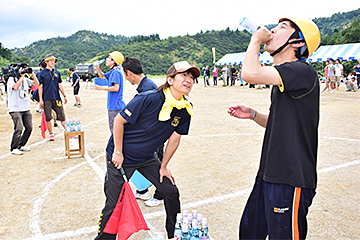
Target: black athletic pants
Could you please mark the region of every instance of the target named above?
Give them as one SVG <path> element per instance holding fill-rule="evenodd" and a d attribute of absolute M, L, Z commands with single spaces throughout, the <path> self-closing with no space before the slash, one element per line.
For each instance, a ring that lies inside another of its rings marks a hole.
<path fill-rule="evenodd" d="M 154 185 L 163 196 L 166 214 L 166 227 L 168 238 L 170 239 L 174 237 L 174 231 L 177 213 L 181 213 L 180 207 L 179 192 L 177 187 L 171 183 L 171 182 L 168 178 L 164 177 L 162 183 L 160 183 L 160 176 L 159 171 L 161 164 L 156 155 L 155 157 L 144 163 L 132 165 L 128 164 L 123 164 L 122 166 L 128 179 L 132 176 L 133 172 L 137 170 Z M 97 240 L 102 239 L 116 240 L 116 234 L 108 234 L 103 232 L 104 229 L 117 203 L 124 181 L 123 177 L 119 169 L 116 168 L 112 161 L 112 156 L 106 153 L 107 170 L 105 178 L 104 189 L 106 197 L 105 206 L 102 211 L 99 222 L 99 228 L 98 235 L 95 239 Z"/>

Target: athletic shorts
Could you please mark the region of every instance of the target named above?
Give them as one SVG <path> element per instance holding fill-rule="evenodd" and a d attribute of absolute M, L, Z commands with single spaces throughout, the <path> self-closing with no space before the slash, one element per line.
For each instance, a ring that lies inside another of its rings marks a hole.
<path fill-rule="evenodd" d="M 78 85 L 74 86 L 74 87 L 73 91 L 74 95 L 78 95 L 80 87 L 81 86 Z"/>
<path fill-rule="evenodd" d="M 307 232 L 307 221 L 306 217 L 313 198 L 315 195 L 315 189 L 309 189 L 294 187 L 284 184 L 277 184 L 265 182 L 261 177 L 257 177 L 254 186 L 244 210 L 240 224 L 239 231 L 239 239 L 266 239 L 267 235 L 271 239 L 305 239 Z"/>
<path fill-rule="evenodd" d="M 338 84 L 340 84 L 341 76 L 335 76 L 335 82 Z"/>
<path fill-rule="evenodd" d="M 49 101 L 44 101 L 44 107 L 45 117 L 46 121 L 50 121 L 52 118 L 52 111 L 53 109 L 56 113 L 56 120 L 63 121 L 65 121 L 65 114 L 62 102 L 61 100 L 47 100 Z"/>
<path fill-rule="evenodd" d="M 327 79 L 327 83 L 334 83 L 335 81 L 335 76 L 328 76 Z"/>

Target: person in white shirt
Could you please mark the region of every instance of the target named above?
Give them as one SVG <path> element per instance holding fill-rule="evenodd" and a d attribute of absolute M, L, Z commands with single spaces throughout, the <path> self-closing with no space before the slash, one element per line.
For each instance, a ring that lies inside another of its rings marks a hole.
<path fill-rule="evenodd" d="M 343 76 L 343 65 L 341 64 L 339 59 L 336 60 L 335 69 L 335 79 L 336 89 L 339 90 L 340 85 L 340 81 Z"/>
<path fill-rule="evenodd" d="M 7 82 L 8 95 L 7 98 L 8 112 L 12 118 L 14 125 L 14 130 L 11 143 L 10 148 L 11 153 L 15 155 L 22 155 L 24 151 L 30 151 L 30 148 L 25 146 L 31 134 L 32 130 L 32 115 L 30 109 L 29 86 L 34 85 L 39 85 L 38 79 L 31 69 L 31 77 L 35 80 L 32 80 L 26 77 L 25 74 L 21 74 L 24 69 L 22 66 L 18 69 L 14 69 L 12 74 L 9 78 Z M 23 126 L 25 129 L 23 132 Z"/>

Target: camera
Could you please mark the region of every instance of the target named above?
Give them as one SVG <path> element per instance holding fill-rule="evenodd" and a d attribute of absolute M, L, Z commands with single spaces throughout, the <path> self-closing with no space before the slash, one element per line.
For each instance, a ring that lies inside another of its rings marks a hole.
<path fill-rule="evenodd" d="M 23 74 L 29 73 L 30 75 L 32 72 L 32 68 L 27 68 L 22 71 L 18 73 Z"/>
<path fill-rule="evenodd" d="M 8 67 L 3 67 L 2 70 L 2 74 L 6 84 L 9 78 L 10 77 L 14 77 L 12 78 L 16 79 L 20 78 L 19 74 L 31 73 L 32 73 L 32 69 L 30 68 L 28 68 L 28 64 L 26 63 L 12 63 L 7 66 Z M 21 72 L 19 73 L 19 69 L 22 68 L 26 68 Z"/>

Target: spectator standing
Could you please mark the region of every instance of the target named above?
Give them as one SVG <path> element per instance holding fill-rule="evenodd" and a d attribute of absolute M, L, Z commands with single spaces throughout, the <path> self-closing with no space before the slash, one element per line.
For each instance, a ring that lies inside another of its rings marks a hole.
<path fill-rule="evenodd" d="M 70 67 L 69 69 L 70 77 L 72 82 L 71 87 L 73 87 L 73 92 L 76 102 L 73 106 L 80 107 L 82 106 L 81 100 L 79 96 L 80 84 L 80 78 L 73 67 Z"/>
<path fill-rule="evenodd" d="M 101 79 L 107 79 L 108 86 L 103 86 L 93 85 L 93 90 L 102 90 L 108 92 L 107 102 L 108 116 L 108 121 L 111 134 L 113 130 L 113 125 L 114 119 L 119 112 L 125 105 L 123 98 L 123 76 L 120 70 L 120 66 L 123 62 L 124 58 L 123 54 L 117 51 L 115 51 L 110 53 L 108 57 L 106 58 L 105 65 L 110 68 L 109 72 L 104 74 L 101 69 L 99 65 L 96 66 L 97 73 Z"/>
<path fill-rule="evenodd" d="M 343 65 L 341 64 L 339 59 L 338 59 L 334 62 L 336 63 L 335 66 L 335 79 L 336 89 L 339 90 L 341 78 L 343 77 Z"/>
<path fill-rule="evenodd" d="M 328 74 L 326 82 L 326 86 L 325 87 L 322 91 L 322 93 L 324 93 L 326 89 L 330 89 L 330 93 L 334 93 L 335 81 L 335 71 L 334 60 L 332 59 L 329 60 L 329 65 L 327 65 L 328 70 Z"/>
<path fill-rule="evenodd" d="M 61 92 L 64 98 L 64 104 L 68 103 L 67 102 L 67 98 L 64 89 L 63 89 L 61 76 L 59 71 L 55 69 L 55 63 L 59 60 L 51 53 L 45 54 L 44 62 L 46 63 L 46 67 L 39 74 L 39 92 L 40 106 L 44 108 L 45 117 L 48 131 L 50 135 L 49 140 L 54 142 L 55 138 L 52 131 L 51 121 L 52 117 L 52 110 L 56 111 L 56 119 L 60 121 L 65 130 L 65 112 L 63 107 L 63 103 L 60 97 L 59 91 Z"/>
<path fill-rule="evenodd" d="M 268 114 L 259 113 L 254 109 L 241 105 L 231 106 L 227 113 L 237 118 L 254 120 L 258 124 L 266 128 L 262 150 L 260 164 L 254 186 L 242 215 L 239 230 L 239 239 L 305 239 L 307 234 L 307 221 L 306 217 L 314 196 L 317 184 L 317 175 L 316 171 L 317 161 L 319 110 L 319 83 L 316 70 L 309 64 L 302 60 L 312 54 L 320 44 L 320 32 L 315 24 L 310 20 L 302 18 L 282 18 L 276 27 L 270 31 L 262 27 L 252 35 L 244 60 L 242 73 L 244 81 L 257 84 L 272 84 L 271 103 Z M 274 57 L 274 67 L 261 66 L 259 59 L 259 52 L 261 44 L 265 44 L 264 49 Z"/>
<path fill-rule="evenodd" d="M 213 86 L 217 86 L 217 80 L 218 74 L 218 70 L 216 66 L 215 65 L 212 71 L 213 73 Z"/>
<path fill-rule="evenodd" d="M 32 130 L 32 115 L 30 111 L 30 105 L 29 90 L 31 85 L 39 85 L 38 79 L 33 72 L 31 74 L 32 80 L 26 77 L 25 78 L 25 74 L 20 74 L 20 72 L 25 69 L 20 68 L 18 72 L 14 73 L 7 81 L 7 102 L 8 112 L 11 117 L 13 121 L 14 126 L 14 130 L 10 146 L 10 150 L 12 154 L 17 155 L 22 155 L 24 151 L 30 151 L 30 148 L 25 146 L 31 134 Z M 23 127 L 26 129 L 23 131 Z"/>
<path fill-rule="evenodd" d="M 221 71 L 222 72 L 223 84 L 222 86 L 224 87 L 227 86 L 228 73 L 228 69 L 226 64 L 224 64 L 224 66 Z"/>
<path fill-rule="evenodd" d="M 204 72 L 204 87 L 210 87 L 209 81 L 210 75 L 210 71 L 208 66 L 206 66 Z"/>
<path fill-rule="evenodd" d="M 358 64 L 353 67 L 353 69 L 356 69 L 356 78 L 358 86 L 359 89 L 360 87 L 360 60 L 358 60 Z"/>
<path fill-rule="evenodd" d="M 236 77 L 238 72 L 233 65 L 231 68 L 231 82 L 230 86 L 234 86 L 235 84 Z"/>
<path fill-rule="evenodd" d="M 183 97 L 190 93 L 195 79 L 200 76 L 200 69 L 191 66 L 188 62 L 184 61 L 175 63 L 168 69 L 167 74 L 166 82 L 156 90 L 144 92 L 137 95 L 131 100 L 115 119 L 113 133 L 109 140 L 106 150 L 107 176 L 104 187 L 106 196 L 106 201 L 100 217 L 98 235 L 95 239 L 116 240 L 116 234 L 110 234 L 103 232 L 112 214 L 124 182 L 122 175 L 118 169 L 123 168 L 128 179 L 132 176 L 133 172 L 137 170 L 156 186 L 156 188 L 163 194 L 166 214 L 166 221 L 165 225 L 168 239 L 173 238 L 177 213 L 181 211 L 180 205 L 179 192 L 173 176 L 167 166 L 171 158 L 179 146 L 181 135 L 187 135 L 189 128 L 191 118 L 193 115 L 192 104 Z M 168 140 L 162 163 L 157 158 L 155 152 L 158 147 L 164 144 Z"/>

